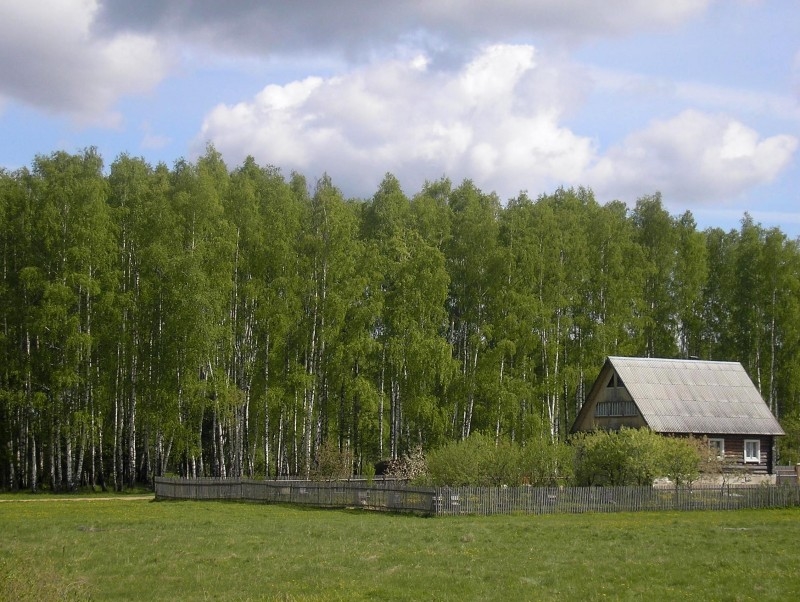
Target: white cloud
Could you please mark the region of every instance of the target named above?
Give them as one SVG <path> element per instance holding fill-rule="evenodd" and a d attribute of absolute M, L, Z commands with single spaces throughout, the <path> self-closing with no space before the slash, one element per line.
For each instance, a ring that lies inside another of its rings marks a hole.
<path fill-rule="evenodd" d="M 444 175 L 456 181 L 467 178 L 507 199 L 522 190 L 544 192 L 560 185 L 591 185 L 601 198 L 633 199 L 659 189 L 670 200 L 700 203 L 734 199 L 749 188 L 772 181 L 790 163 L 799 141 L 789 134 L 766 137 L 732 117 L 689 109 L 632 133 L 600 155 L 597 142 L 563 125 L 564 110 L 577 104 L 585 92 L 580 72 L 538 55 L 530 45 L 487 45 L 458 71 L 435 71 L 423 57 L 383 62 L 333 78 L 308 78 L 281 86 L 269 85 L 252 100 L 233 105 L 219 105 L 207 115 L 195 147 L 200 150 L 210 140 L 230 161 L 241 162 L 248 153 L 261 162 L 301 171 L 312 177 L 328 172 L 347 193 L 367 197 L 388 170 L 412 187 Z"/>
<path fill-rule="evenodd" d="M 223 154 L 238 163 L 249 153 L 261 162 L 302 171 L 311 177 L 327 171 L 341 187 L 357 195 L 370 195 L 387 170 L 413 186 L 444 175 L 456 180 L 473 177 L 480 186 L 509 197 L 523 188 L 538 190 L 579 179 L 594 156 L 594 142 L 559 125 L 561 110 L 552 87 L 562 88 L 565 96 L 571 96 L 569 76 L 562 82 L 551 70 L 539 68 L 533 47 L 497 45 L 484 48 L 474 59 L 455 72 L 420 69 L 421 60 L 383 62 L 332 79 L 311 78 L 280 86 L 270 85 L 250 101 L 232 105 L 219 105 L 207 116 L 197 140 L 198 150 L 211 140 Z M 537 94 L 541 82 L 547 84 L 547 93 Z"/>
<path fill-rule="evenodd" d="M 731 117 L 687 109 L 671 119 L 653 122 L 645 129 L 632 133 L 606 153 L 588 173 L 588 182 L 600 195 L 632 198 L 657 190 L 661 191 L 667 198 L 677 201 L 707 202 L 733 199 L 748 188 L 771 181 L 789 164 L 798 145 L 798 138 L 788 135 L 777 135 L 762 139 L 757 132 Z"/>
<path fill-rule="evenodd" d="M 489 45 L 457 71 L 437 71 L 418 55 L 409 60 L 384 61 L 334 78 L 308 78 L 280 86 L 271 84 L 250 101 L 216 107 L 207 116 L 195 144 L 198 151 L 210 140 L 231 162 L 241 162 L 248 153 L 260 161 L 315 177 L 327 171 L 349 195 L 370 196 L 385 172 L 391 171 L 411 188 L 444 175 L 456 181 L 470 177 L 484 190 L 497 192 L 504 199 L 524 190 L 543 193 L 560 185 L 593 187 L 601 199 L 619 198 L 631 200 L 659 189 L 668 199 L 699 204 L 734 199 L 750 188 L 772 181 L 791 162 L 799 141 L 792 135 L 763 136 L 734 117 L 688 109 L 627 135 L 600 155 L 598 142 L 564 126 L 564 110 L 580 104 L 585 85 L 575 71 L 539 55 L 528 45 Z"/>
<path fill-rule="evenodd" d="M 69 114 L 80 122 L 112 125 L 120 118 L 110 110 L 121 95 L 148 91 L 165 75 L 166 66 L 154 38 L 123 32 L 109 37 L 97 37 L 93 27 L 98 7 L 97 0 L 44 0 L 35 2 L 4 2 L 0 8 L 0 95 L 52 112 Z"/>

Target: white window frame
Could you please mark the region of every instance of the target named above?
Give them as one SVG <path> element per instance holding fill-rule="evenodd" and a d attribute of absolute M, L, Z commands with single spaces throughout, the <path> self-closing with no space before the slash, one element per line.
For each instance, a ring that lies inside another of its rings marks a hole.
<path fill-rule="evenodd" d="M 761 459 L 760 454 L 760 439 L 745 439 L 743 448 L 744 460 L 745 463 L 760 463 Z M 755 449 L 755 454 L 749 454 L 747 448 L 754 445 Z"/>
<path fill-rule="evenodd" d="M 709 449 L 716 452 L 716 457 L 719 459 L 723 459 L 725 456 L 725 438 L 708 438 Z"/>

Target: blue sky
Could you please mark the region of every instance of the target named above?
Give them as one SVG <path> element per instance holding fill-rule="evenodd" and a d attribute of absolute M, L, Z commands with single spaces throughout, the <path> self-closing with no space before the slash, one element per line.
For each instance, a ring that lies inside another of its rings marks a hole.
<path fill-rule="evenodd" d="M 532 198 L 562 186 L 590 186 L 601 204 L 617 198 L 633 206 L 637 198 L 660 191 L 666 207 L 675 215 L 691 210 L 700 227 L 736 228 L 746 211 L 766 227 L 778 226 L 792 238 L 800 234 L 800 5 L 793 0 L 546 0 L 440 1 L 341 0 L 333 4 L 312 1 L 120 0 L 0 1 L 0 166 L 13 170 L 30 164 L 35 155 L 96 145 L 109 165 L 122 152 L 171 165 L 177 158 L 195 159 L 210 141 L 233 169 L 251 154 L 258 162 L 304 173 L 311 181 L 327 172 L 346 196 L 369 197 L 387 172 L 396 174 L 408 194 L 445 175 L 457 183 L 466 177 L 505 200 L 525 189 Z"/>

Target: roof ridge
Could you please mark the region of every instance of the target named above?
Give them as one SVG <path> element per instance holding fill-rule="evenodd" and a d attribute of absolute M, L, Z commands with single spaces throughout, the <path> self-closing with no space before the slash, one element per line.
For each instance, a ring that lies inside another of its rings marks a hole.
<path fill-rule="evenodd" d="M 629 360 L 651 362 L 685 362 L 702 363 L 725 364 L 741 365 L 741 362 L 730 360 L 708 360 L 689 358 L 666 358 L 648 357 L 626 356 L 607 356 L 609 360 Z"/>

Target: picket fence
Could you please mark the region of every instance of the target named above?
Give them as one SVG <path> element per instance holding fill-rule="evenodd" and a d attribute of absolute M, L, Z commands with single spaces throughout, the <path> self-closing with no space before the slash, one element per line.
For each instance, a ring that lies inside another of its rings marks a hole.
<path fill-rule="evenodd" d="M 357 481 L 293 481 L 285 480 L 273 481 L 242 479 L 218 479 L 210 478 L 188 479 L 160 478 L 154 480 L 156 499 L 233 500 L 294 504 L 321 507 L 350 507 L 431 514 L 433 492 L 430 488 L 418 488 L 406 486 L 403 482 L 391 481 L 376 481 L 370 484 Z"/>
<path fill-rule="evenodd" d="M 413 487 L 390 481 L 369 483 L 356 481 L 264 481 L 244 479 L 195 479 L 155 478 L 155 499 L 214 500 L 236 500 L 342 508 L 347 507 L 415 513 L 440 516 L 451 515 L 540 514 L 639 511 L 725 510 L 751 508 L 771 508 L 800 506 L 800 485 L 749 485 L 697 486 L 690 488 L 619 487 L 480 487 L 436 488 Z"/>

